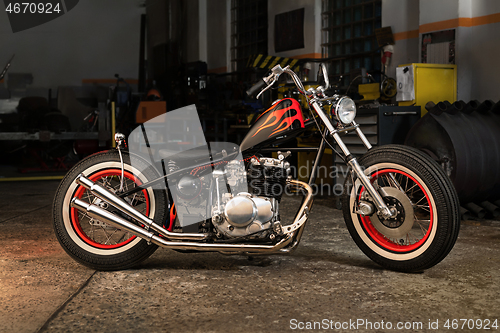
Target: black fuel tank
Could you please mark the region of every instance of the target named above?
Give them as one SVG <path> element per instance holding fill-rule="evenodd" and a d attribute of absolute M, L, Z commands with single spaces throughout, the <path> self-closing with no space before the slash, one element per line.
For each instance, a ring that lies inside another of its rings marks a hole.
<path fill-rule="evenodd" d="M 293 131 L 298 129 L 302 129 L 305 127 L 303 114 L 299 102 L 291 98 L 286 98 L 277 102 L 270 108 L 260 115 L 243 140 L 240 145 L 241 152 L 250 148 L 260 146 L 276 140 Z"/>

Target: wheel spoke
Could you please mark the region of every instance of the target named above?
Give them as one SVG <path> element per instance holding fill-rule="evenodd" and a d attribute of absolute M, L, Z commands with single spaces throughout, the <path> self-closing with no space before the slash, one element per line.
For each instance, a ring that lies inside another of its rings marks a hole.
<path fill-rule="evenodd" d="M 105 228 L 101 225 L 99 225 L 103 232 L 107 240 L 108 238 L 109 240 L 108 234 Z M 106 243 L 102 243 L 100 244 L 104 244 Z"/>
<path fill-rule="evenodd" d="M 405 193 L 407 193 L 413 189 L 414 187 L 419 186 L 415 183 L 414 185 L 409 188 L 411 189 L 406 190 Z"/>
<path fill-rule="evenodd" d="M 90 191 L 85 191 L 84 194 L 85 194 L 85 198 L 87 201 L 88 202 L 93 203 L 93 198 L 95 198 L 91 193 Z M 83 197 L 82 198 L 83 200 Z"/>
<path fill-rule="evenodd" d="M 130 234 L 128 232 L 124 232 L 126 233 L 123 233 L 121 238 L 116 242 L 116 244 L 120 243 L 125 240 L 131 237 L 125 237 Z"/>
<path fill-rule="evenodd" d="M 393 173 L 389 173 L 388 176 L 389 181 L 395 185 L 393 186 L 402 192 L 405 192 L 402 188 L 400 184 L 396 179 Z"/>
<path fill-rule="evenodd" d="M 112 235 L 109 235 L 104 243 L 106 245 L 108 245 L 108 241 L 110 241 L 112 237 L 116 232 L 118 229 L 114 229 L 114 231 L 110 234 Z"/>
<path fill-rule="evenodd" d="M 430 209 L 429 205 L 417 205 L 415 204 L 414 206 L 419 208 L 430 213 Z"/>
<path fill-rule="evenodd" d="M 137 194 L 135 193 L 134 193 L 132 198 L 130 204 L 133 206 L 135 198 L 136 198 Z"/>
<path fill-rule="evenodd" d="M 106 177 L 101 178 L 102 182 L 102 184 L 105 188 L 108 183 L 110 185 L 108 180 L 108 176 L 104 176 Z"/>
<path fill-rule="evenodd" d="M 412 234 L 410 233 L 412 232 L 408 232 L 407 237 L 408 235 L 408 245 L 411 244 L 412 244 L 410 240 L 410 236 L 411 237 L 413 238 L 413 242 L 416 243 L 418 242 L 417 238 Z"/>
<path fill-rule="evenodd" d="M 418 206 L 418 205 L 422 200 L 426 198 L 424 195 L 423 197 L 418 200 L 414 205 Z"/>
<path fill-rule="evenodd" d="M 428 230 L 429 229 L 427 229 L 420 223 L 418 223 L 418 227 L 419 226 L 423 233 L 423 235 L 426 235 Z"/>

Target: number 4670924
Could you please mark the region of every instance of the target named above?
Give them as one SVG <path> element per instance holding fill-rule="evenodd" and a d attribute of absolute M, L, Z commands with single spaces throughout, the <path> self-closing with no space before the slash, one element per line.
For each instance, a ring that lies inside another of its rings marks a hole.
<path fill-rule="evenodd" d="M 21 14 L 19 13 L 25 14 L 46 13 L 44 14 L 60 13 L 61 11 L 59 2 L 55 4 L 55 6 L 51 3 L 31 3 L 25 2 L 27 3 L 9 3 L 6 8 L 6 12 L 10 13 Z"/>
<path fill-rule="evenodd" d="M 451 320 L 449 319 L 444 323 L 444 328 L 449 329 L 457 330 L 458 329 L 462 330 L 463 329 L 487 329 L 485 330 L 492 329 L 498 329 L 498 320 L 490 321 L 490 319 L 483 319 L 485 320 L 479 319 L 476 320 L 472 319 L 455 319 Z"/>

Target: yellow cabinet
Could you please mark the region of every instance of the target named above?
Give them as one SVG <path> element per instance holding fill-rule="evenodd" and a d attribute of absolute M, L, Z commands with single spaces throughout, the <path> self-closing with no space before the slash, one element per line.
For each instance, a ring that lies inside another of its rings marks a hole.
<path fill-rule="evenodd" d="M 410 101 L 399 102 L 400 106 L 416 105 L 421 107 L 421 114 L 422 116 L 427 113 L 425 106 L 427 102 L 432 101 L 437 104 L 438 102 L 446 100 L 453 104 L 457 99 L 457 66 L 450 64 L 439 64 L 417 63 L 401 65 L 397 67 L 402 67 L 413 66 L 413 83 L 414 87 L 415 99 Z"/>

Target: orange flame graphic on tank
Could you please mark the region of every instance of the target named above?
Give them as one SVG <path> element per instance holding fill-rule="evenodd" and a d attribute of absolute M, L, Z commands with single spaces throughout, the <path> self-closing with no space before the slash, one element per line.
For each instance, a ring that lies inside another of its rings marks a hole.
<path fill-rule="evenodd" d="M 292 105 L 283 109 L 279 109 L 274 111 L 270 113 L 264 123 L 260 127 L 252 136 L 253 137 L 261 131 L 265 129 L 273 126 L 278 123 L 285 113 L 290 110 L 296 110 L 296 115 L 294 116 L 286 117 L 274 130 L 269 136 L 269 137 L 277 133 L 281 132 L 285 130 L 291 126 L 295 120 L 299 120 L 301 124 L 301 127 L 304 127 L 304 123 L 303 118 L 300 111 L 295 109 L 295 105 Z M 267 109 L 259 118 L 263 116 L 266 113 L 272 109 Z M 271 122 L 270 122 L 274 116 L 276 118 Z"/>

